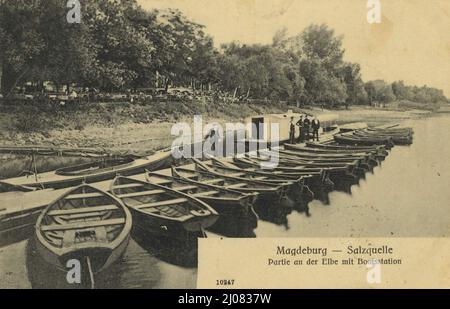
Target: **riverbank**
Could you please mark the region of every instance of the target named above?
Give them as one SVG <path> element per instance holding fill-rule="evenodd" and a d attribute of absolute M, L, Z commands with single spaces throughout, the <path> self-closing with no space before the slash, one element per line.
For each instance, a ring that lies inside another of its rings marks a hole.
<path fill-rule="evenodd" d="M 423 109 L 407 108 L 394 104 L 381 108 L 362 106 L 352 106 L 348 109 L 336 110 L 330 110 L 318 108 L 298 108 L 279 103 L 263 105 L 249 104 L 235 104 L 225 103 L 215 104 L 196 102 L 167 102 L 153 105 L 135 105 L 127 103 L 114 104 L 110 103 L 53 109 L 38 109 L 31 106 L 0 106 L 0 144 L 13 146 L 34 145 L 42 145 L 60 147 L 98 147 L 111 150 L 126 149 L 137 152 L 162 149 L 170 146 L 174 137 L 170 134 L 172 125 L 179 122 L 191 123 L 195 114 L 203 115 L 203 124 L 214 121 L 221 123 L 242 121 L 248 116 L 272 113 L 285 113 L 289 108 L 295 112 L 305 112 L 315 115 L 330 113 L 338 115 L 337 125 L 354 122 L 365 122 L 373 126 L 431 115 L 434 111 L 424 107 Z"/>
<path fill-rule="evenodd" d="M 138 150 L 156 150 L 169 147 L 173 139 L 170 133 L 172 125 L 179 122 L 191 123 L 195 114 L 202 115 L 205 123 L 215 121 L 220 123 L 242 121 L 246 117 L 257 114 L 278 113 L 284 113 L 289 108 L 284 104 L 270 104 L 264 105 L 227 103 L 213 104 L 202 102 L 159 102 L 152 105 L 143 105 L 124 103 L 99 103 L 82 106 L 50 109 L 44 108 L 35 108 L 31 106 L 0 106 L 0 144 L 16 146 L 29 145 L 51 145 L 59 147 L 99 147 L 113 150 L 124 148 Z M 289 107 L 295 111 L 299 109 Z"/>

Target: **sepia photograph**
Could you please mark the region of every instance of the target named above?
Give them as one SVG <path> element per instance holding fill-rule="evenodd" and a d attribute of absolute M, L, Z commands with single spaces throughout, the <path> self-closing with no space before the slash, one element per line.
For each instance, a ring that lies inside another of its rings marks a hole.
<path fill-rule="evenodd" d="M 173 289 L 436 288 L 450 289 L 450 0 L 439 0 L 0 0 L 0 289 Z M 261 291 L 248 299 L 239 294 L 224 294 L 223 298 L 197 298 L 187 293 L 176 298 L 177 303 L 214 304 L 270 303 L 270 294 Z"/>

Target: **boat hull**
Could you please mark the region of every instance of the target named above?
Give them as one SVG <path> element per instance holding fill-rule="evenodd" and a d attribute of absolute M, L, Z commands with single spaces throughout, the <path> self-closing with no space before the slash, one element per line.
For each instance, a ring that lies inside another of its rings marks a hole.
<path fill-rule="evenodd" d="M 130 212 L 132 213 L 133 223 L 135 226 L 146 233 L 173 239 L 174 238 L 184 241 L 201 234 L 205 229 L 213 225 L 217 220 L 219 216 L 209 216 L 206 218 L 194 218 L 185 222 L 176 221 L 154 216 L 148 215 L 140 211 L 138 211 L 130 207 Z"/>
<path fill-rule="evenodd" d="M 164 168 L 169 166 L 173 159 L 170 153 L 165 154 L 161 153 L 154 157 L 151 156 L 146 159 L 142 159 L 136 160 L 134 164 L 128 164 L 118 168 L 91 174 L 74 176 L 57 175 L 56 172 L 38 174 L 38 182 L 34 176 L 7 179 L 0 181 L 0 191 L 10 191 L 15 188 L 26 188 L 30 190 L 37 189 L 59 189 L 77 186 L 83 183 L 93 183 L 112 179 L 118 175 L 127 176 L 134 175 L 145 172 L 147 170 L 155 170 Z"/>
<path fill-rule="evenodd" d="M 394 144 L 391 138 L 384 138 L 380 139 L 376 138 L 360 138 L 352 136 L 351 136 L 334 135 L 334 137 L 335 141 L 341 144 L 352 145 L 360 145 L 369 146 L 378 145 L 382 145 L 388 148 L 393 148 Z"/>
<path fill-rule="evenodd" d="M 101 247 L 96 244 L 67 252 L 61 255 L 50 249 L 42 243 L 40 238 L 36 236 L 36 249 L 40 256 L 44 261 L 60 270 L 66 271 L 70 270 L 66 264 L 68 260 L 75 259 L 81 263 L 85 263 L 79 259 L 84 258 L 87 256 L 91 259 L 94 273 L 101 272 L 106 269 L 119 259 L 125 252 L 130 239 L 130 234 L 128 234 L 117 247 L 111 248 L 107 246 Z"/>

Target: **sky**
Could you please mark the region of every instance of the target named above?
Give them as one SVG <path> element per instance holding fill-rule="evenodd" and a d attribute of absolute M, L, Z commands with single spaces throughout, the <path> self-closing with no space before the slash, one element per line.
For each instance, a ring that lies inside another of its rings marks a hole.
<path fill-rule="evenodd" d="M 311 23 L 325 23 L 336 31 L 336 35 L 343 35 L 343 46 L 345 50 L 345 60 L 360 63 L 364 80 L 383 79 L 387 81 L 404 80 L 406 84 L 422 86 L 426 85 L 443 89 L 446 96 L 450 98 L 450 0 L 380 0 L 382 17 L 381 24 L 371 24 L 367 22 L 367 0 L 137 0 L 144 9 L 156 9 L 177 8 L 194 21 L 206 26 L 206 32 L 214 38 L 216 46 L 226 42 L 237 41 L 247 44 L 258 43 L 270 43 L 276 31 L 286 27 L 290 36 L 300 32 Z"/>

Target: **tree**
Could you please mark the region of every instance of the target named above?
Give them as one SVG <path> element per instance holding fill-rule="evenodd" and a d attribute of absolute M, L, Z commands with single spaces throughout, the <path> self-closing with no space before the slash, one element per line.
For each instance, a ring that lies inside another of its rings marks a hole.
<path fill-rule="evenodd" d="M 319 60 L 308 60 L 306 59 L 301 61 L 300 70 L 300 75 L 305 79 L 305 94 L 302 98 L 303 101 L 309 104 L 322 104 L 330 106 L 337 104 L 342 104 L 347 100 L 346 86 L 342 81 L 327 70 Z"/>
<path fill-rule="evenodd" d="M 200 31 L 196 40 L 195 41 L 195 45 L 190 66 L 190 74 L 194 80 L 202 84 L 208 84 L 208 85 L 219 82 L 218 61 L 218 51 L 214 49 L 214 45 L 213 40 L 210 36 L 205 35 L 203 31 Z"/>
<path fill-rule="evenodd" d="M 181 85 L 215 85 L 223 90 L 254 98 L 297 102 L 301 101 L 312 104 L 359 104 L 369 101 L 387 102 L 397 98 L 429 103 L 447 100 L 442 91 L 428 86 L 418 87 L 407 86 L 401 81 L 389 85 L 380 80 L 363 83 L 361 76 L 361 67 L 357 64 L 343 61 L 342 39 L 325 25 L 311 25 L 299 34 L 289 37 L 286 27 L 274 34 L 272 44 L 243 45 L 233 42 L 216 49 L 212 38 L 208 36 L 203 26 L 192 21 L 176 9 L 145 11 L 138 5 L 137 0 L 83 0 L 81 24 L 69 24 L 66 19 L 67 10 L 65 0 L 0 0 L 0 91 L 7 96 L 14 88 L 27 82 L 41 83 L 52 80 L 57 86 L 75 84 L 110 91 L 164 84 L 166 91 L 170 84 Z"/>
<path fill-rule="evenodd" d="M 336 76 L 339 74 L 339 70 L 343 63 L 343 56 L 345 51 L 342 47 L 342 37 L 336 37 L 334 34 L 334 30 L 328 28 L 328 26 L 324 24 L 318 25 L 312 24 L 305 29 L 301 34 L 302 42 L 302 50 L 306 59 L 314 60 L 318 60 L 326 70 Z"/>
<path fill-rule="evenodd" d="M 435 88 L 424 86 L 420 87 L 416 87 L 406 86 L 403 81 L 397 81 L 392 83 L 392 88 L 394 93 L 398 100 L 408 100 L 423 103 L 431 103 L 444 102 L 447 100 L 443 93 L 443 91 Z"/>
<path fill-rule="evenodd" d="M 250 93 L 253 98 L 263 98 L 294 101 L 303 91 L 303 82 L 298 73 L 298 66 L 293 59 L 289 52 L 282 51 L 267 45 L 258 45 L 242 46 L 236 43 L 232 43 L 227 45 L 222 46 L 222 53 L 220 57 L 220 77 L 222 88 L 229 91 L 237 88 L 246 92 L 250 90 Z"/>
<path fill-rule="evenodd" d="M 13 88 L 22 80 L 37 66 L 41 54 L 45 49 L 44 42 L 38 30 L 39 15 L 38 13 L 45 1 L 35 1 L 31 2 L 24 0 L 6 0 L 0 3 L 0 43 L 2 50 L 0 55 L 2 73 L 1 88 L 4 95 L 10 94 Z"/>
<path fill-rule="evenodd" d="M 406 86 L 405 86 L 403 81 L 395 81 L 397 82 L 393 82 L 391 86 L 394 94 L 398 100 L 413 100 L 414 98 L 414 93 L 413 93 L 411 88 Z"/>
<path fill-rule="evenodd" d="M 346 72 L 343 60 L 342 38 L 334 36 L 334 31 L 330 29 L 325 25 L 313 25 L 308 26 L 302 33 L 286 39 L 286 31 L 282 30 L 276 33 L 273 42 L 273 47 L 284 52 L 290 61 L 290 65 L 289 72 L 297 71 L 295 78 L 290 80 L 295 80 L 293 89 L 297 89 L 293 93 L 297 101 L 300 99 L 304 102 L 311 104 L 326 104 L 331 105 L 357 101 L 356 97 L 364 97 L 364 93 L 361 89 L 359 68 L 351 67 Z"/>
<path fill-rule="evenodd" d="M 106 89 L 120 89 L 126 87 L 134 87 L 146 81 L 146 70 L 152 69 L 152 54 L 154 51 L 154 45 L 147 37 L 146 32 L 148 28 L 154 21 L 154 17 L 141 10 L 134 0 L 118 0 L 114 1 L 102 0 L 98 1 L 94 0 L 90 0 L 89 5 L 85 8 L 86 12 L 83 20 L 89 27 L 93 40 L 98 47 L 95 59 L 97 69 L 94 73 L 94 78 L 90 80 L 91 84 L 95 83 L 100 87 Z"/>
<path fill-rule="evenodd" d="M 151 34 L 152 42 L 154 39 L 157 55 L 157 71 L 165 77 L 165 88 L 167 89 L 171 82 L 188 83 L 193 76 L 192 63 L 196 50 L 203 44 L 197 45 L 197 39 L 202 38 L 206 47 L 208 43 L 202 31 L 204 27 L 187 19 L 181 12 L 177 10 L 169 9 L 158 14 L 158 27 Z"/>
<path fill-rule="evenodd" d="M 346 85 L 346 89 L 347 95 L 346 103 L 351 105 L 356 104 L 366 104 L 368 99 L 366 90 L 364 88 L 364 84 L 361 77 L 360 69 L 360 65 L 355 63 L 345 63 L 342 68 L 341 74 Z"/>
<path fill-rule="evenodd" d="M 95 43 L 89 30 L 88 5 L 86 5 L 83 23 L 77 24 L 69 24 L 66 19 L 67 10 L 64 3 L 58 0 L 46 0 L 44 5 L 40 8 L 39 17 L 39 21 L 36 26 L 44 44 L 45 48 L 40 55 L 34 71 L 28 78 L 31 80 L 41 82 L 47 80 L 51 80 L 58 86 L 64 84 L 69 85 L 76 82 L 85 81 L 89 83 L 90 78 L 94 79 L 98 75 L 92 72 L 96 67 L 96 57 L 98 52 L 98 48 Z"/>
<path fill-rule="evenodd" d="M 396 98 L 393 92 L 391 85 L 382 80 L 377 80 L 373 81 L 370 81 L 365 84 L 364 87 L 367 93 L 370 104 L 375 103 L 373 102 L 387 103 L 395 100 Z"/>

